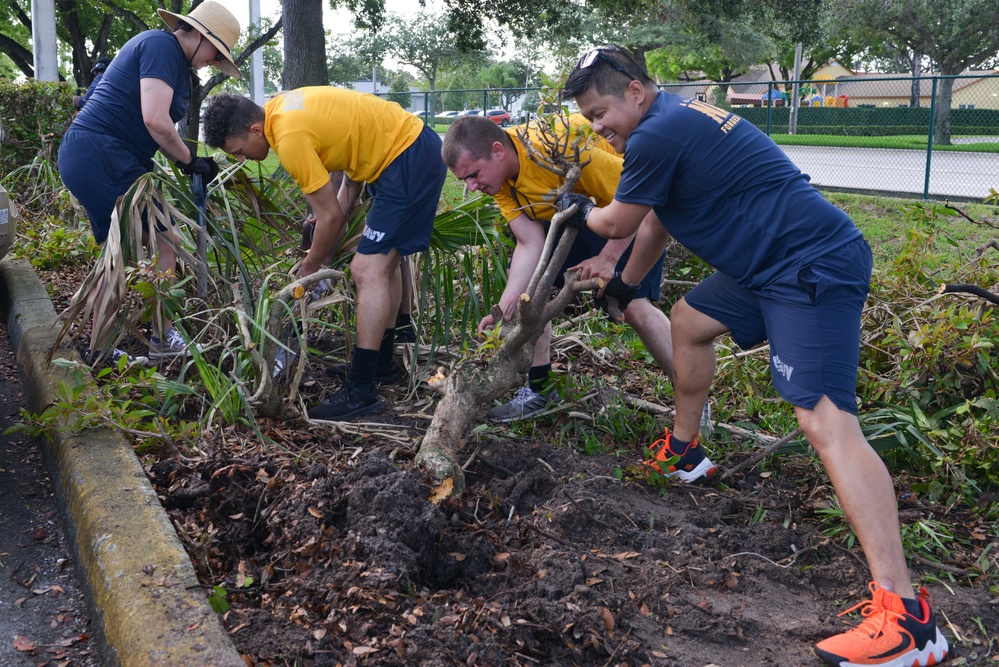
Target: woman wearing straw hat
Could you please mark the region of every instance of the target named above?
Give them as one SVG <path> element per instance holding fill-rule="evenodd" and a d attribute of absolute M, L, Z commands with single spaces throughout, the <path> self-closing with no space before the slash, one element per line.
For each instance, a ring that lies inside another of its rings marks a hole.
<path fill-rule="evenodd" d="M 105 72 L 102 85 L 97 88 L 66 133 L 60 148 L 58 166 L 63 182 L 86 209 L 95 239 L 101 246 L 106 241 L 116 200 L 129 189 L 137 178 L 153 170 L 153 157 L 158 149 L 187 175 L 202 174 L 206 183 L 216 176 L 219 170 L 213 159 L 197 156 L 177 132 L 176 125 L 184 116 L 191 96 L 191 72 L 212 65 L 229 76 L 240 77 L 231 52 L 240 36 L 240 25 L 233 15 L 218 2 L 206 0 L 185 16 L 158 9 L 159 15 L 171 31 L 147 30 L 127 41 Z M 165 358 L 188 353 L 188 346 L 171 322 L 154 323 L 150 358 Z M 161 272 L 173 271 L 177 256 L 169 244 L 161 244 L 158 265 Z M 114 361 L 125 353 L 115 349 L 111 356 Z"/>

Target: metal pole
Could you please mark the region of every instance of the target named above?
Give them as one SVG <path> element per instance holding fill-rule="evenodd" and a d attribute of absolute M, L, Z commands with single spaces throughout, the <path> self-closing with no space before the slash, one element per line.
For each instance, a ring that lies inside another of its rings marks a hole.
<path fill-rule="evenodd" d="M 34 68 L 34 77 L 37 81 L 52 82 L 59 82 L 55 10 L 55 0 L 32 0 L 31 4 L 32 18 L 32 33 Z"/>
<path fill-rule="evenodd" d="M 802 42 L 797 42 L 795 50 L 795 56 L 792 85 L 791 102 L 789 121 L 788 133 L 792 135 L 796 134 L 797 126 L 797 119 L 799 103 L 799 83 L 802 54 Z"/>
<path fill-rule="evenodd" d="M 251 74 L 250 79 L 251 97 L 252 101 L 261 107 L 264 103 L 264 84 L 263 69 L 262 48 L 258 48 L 251 56 Z M 256 28 L 256 34 L 260 34 L 260 0 L 250 0 L 249 7 L 249 20 L 251 26 Z"/>
<path fill-rule="evenodd" d="M 934 134 L 935 128 L 935 112 L 937 100 L 937 89 L 938 77 L 933 77 L 931 93 L 930 118 L 927 145 L 924 185 L 923 200 L 929 199 L 929 191 L 930 173 Z"/>
<path fill-rule="evenodd" d="M 197 282 L 197 297 L 205 300 L 207 293 L 208 272 L 207 267 L 207 232 L 206 228 L 207 216 L 207 208 L 206 203 L 207 197 L 206 186 L 201 173 L 195 173 L 192 177 L 193 196 L 196 209 L 197 237 L 197 250 L 198 262 L 196 266 Z"/>
<path fill-rule="evenodd" d="M 766 118 L 766 131 L 767 137 L 771 135 L 772 100 L 772 95 L 774 83 L 771 80 L 767 85 L 766 103 L 767 107 Z"/>

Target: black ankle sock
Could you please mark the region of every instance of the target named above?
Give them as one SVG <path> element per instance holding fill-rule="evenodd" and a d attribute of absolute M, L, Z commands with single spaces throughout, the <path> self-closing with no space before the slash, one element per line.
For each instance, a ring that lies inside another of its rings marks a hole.
<path fill-rule="evenodd" d="M 355 348 L 352 363 L 346 383 L 369 393 L 375 393 L 375 384 L 374 379 L 379 357 L 379 350 L 372 350 L 359 348 Z"/>
<path fill-rule="evenodd" d="M 550 373 L 553 366 L 549 363 L 544 365 L 534 366 L 529 369 L 529 386 L 535 393 L 543 393 L 548 382 Z"/>
<path fill-rule="evenodd" d="M 394 355 L 395 337 L 396 327 L 386 329 L 378 352 L 377 368 L 380 370 L 390 370 L 395 367 Z"/>
<path fill-rule="evenodd" d="M 907 613 L 909 614 L 918 620 L 923 620 L 923 611 L 919 600 L 914 598 L 901 598 Z"/>
<path fill-rule="evenodd" d="M 680 440 L 673 434 L 670 441 L 670 450 L 677 455 L 681 455 L 685 454 L 691 443 L 687 441 Z"/>
<path fill-rule="evenodd" d="M 403 313 L 401 312 L 397 315 L 395 328 L 403 328 L 408 326 L 412 327 L 412 319 L 410 313 Z"/>

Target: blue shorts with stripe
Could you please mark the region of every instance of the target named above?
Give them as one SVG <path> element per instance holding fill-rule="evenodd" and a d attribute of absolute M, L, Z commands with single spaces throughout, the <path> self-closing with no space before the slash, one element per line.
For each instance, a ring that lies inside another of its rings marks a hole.
<path fill-rule="evenodd" d="M 395 248 L 403 257 L 429 249 L 432 230 L 447 170 L 441 158 L 441 139 L 430 125 L 426 125 L 417 140 L 385 168 L 377 180 L 367 186 L 372 196 L 371 206 L 357 251 L 361 254 L 386 254 Z"/>
<path fill-rule="evenodd" d="M 748 290 L 723 273 L 714 273 L 683 297 L 691 307 L 725 325 L 741 349 L 751 348 L 766 340 L 770 341 L 770 366 L 772 381 L 779 394 L 792 405 L 812 410 L 824 394 L 841 410 L 857 414 L 856 387 L 859 361 L 861 316 L 870 286 L 873 254 L 865 239 L 860 238 L 818 258 L 808 266 L 779 277 L 761 289 Z"/>
<path fill-rule="evenodd" d="M 567 258 L 556 281 L 556 286 L 560 288 L 563 283 L 563 276 L 566 271 L 586 260 L 598 256 L 608 241 L 588 229 L 583 229 L 578 232 Z M 635 298 L 648 298 L 654 303 L 659 300 L 661 293 L 662 274 L 665 255 L 665 249 L 656 263 L 643 278 L 639 285 Z M 629 261 L 634 245 L 633 241 L 617 262 L 615 270 L 620 273 Z"/>

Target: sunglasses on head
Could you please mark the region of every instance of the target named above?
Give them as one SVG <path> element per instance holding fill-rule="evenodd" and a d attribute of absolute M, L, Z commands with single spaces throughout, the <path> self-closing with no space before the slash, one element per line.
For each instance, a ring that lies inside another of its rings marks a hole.
<path fill-rule="evenodd" d="M 624 67 L 605 54 L 606 51 L 620 51 L 615 48 L 602 47 L 590 51 L 583 55 L 580 60 L 577 67 L 581 70 L 586 69 L 593 66 L 598 60 L 604 62 L 618 72 L 626 76 L 631 80 L 641 80 L 635 76 Z"/>

